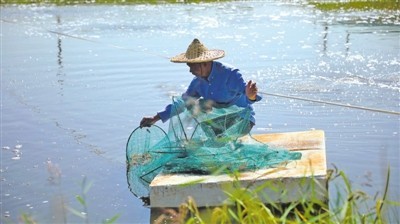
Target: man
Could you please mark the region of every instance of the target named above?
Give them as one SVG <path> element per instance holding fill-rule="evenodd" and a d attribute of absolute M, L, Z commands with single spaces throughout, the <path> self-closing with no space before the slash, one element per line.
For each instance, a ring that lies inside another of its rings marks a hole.
<path fill-rule="evenodd" d="M 171 62 L 178 63 L 186 63 L 194 77 L 186 91 L 182 96 L 182 100 L 197 99 L 201 98 L 209 102 L 211 106 L 219 106 L 223 105 L 228 106 L 235 105 L 244 108 L 248 108 L 251 112 L 249 125 L 247 134 L 255 124 L 254 111 L 252 105 L 253 103 L 261 100 L 261 96 L 257 95 L 258 90 L 255 82 L 249 81 L 245 83 L 239 70 L 228 65 L 214 60 L 224 57 L 225 53 L 223 50 L 208 50 L 198 39 L 194 39 L 188 48 L 186 52 L 171 58 Z M 159 112 L 154 117 L 144 117 L 140 123 L 140 127 L 148 127 L 160 120 L 166 122 L 172 115 L 172 104 L 168 104 L 164 110 Z"/>

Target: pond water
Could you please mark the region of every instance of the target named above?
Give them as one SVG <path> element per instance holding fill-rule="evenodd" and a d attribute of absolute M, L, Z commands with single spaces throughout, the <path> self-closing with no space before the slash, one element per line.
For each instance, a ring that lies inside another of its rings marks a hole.
<path fill-rule="evenodd" d="M 192 78 L 186 65 L 169 63 L 168 57 L 184 52 L 195 36 L 211 48 L 225 49 L 227 57 L 220 59 L 241 69 L 246 80 L 251 79 L 257 81 L 261 93 L 276 93 L 313 99 L 374 108 L 390 111 L 400 111 L 400 12 L 367 11 L 363 12 L 324 12 L 300 3 L 247 1 L 206 4 L 65 6 L 39 5 L 20 6 L 1 5 L 1 219 L 17 221 L 20 214 L 29 214 L 40 222 L 83 222 L 82 218 L 62 209 L 62 204 L 86 214 L 90 223 L 96 223 L 120 213 L 118 223 L 150 223 L 150 210 L 129 191 L 126 179 L 125 146 L 127 138 L 143 116 L 152 115 L 170 102 L 170 97 L 184 91 Z M 274 97 L 263 94 L 263 100 L 255 105 L 257 123 L 252 133 L 286 132 L 319 129 L 325 130 L 328 168 L 336 166 L 348 175 L 355 187 L 373 195 L 377 193 L 382 196 L 388 166 L 391 167 L 389 198 L 400 201 L 400 140 L 399 136 L 400 120 L 398 115 Z M 83 194 L 87 205 L 86 211 L 76 198 Z M 87 192 L 84 186 L 91 186 Z M 159 124 L 166 129 L 167 124 Z"/>

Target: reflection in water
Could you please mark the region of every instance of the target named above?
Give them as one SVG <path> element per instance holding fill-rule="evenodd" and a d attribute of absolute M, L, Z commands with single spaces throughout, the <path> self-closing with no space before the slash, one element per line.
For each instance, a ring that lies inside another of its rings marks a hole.
<path fill-rule="evenodd" d="M 60 91 L 59 93 L 62 97 L 63 95 L 63 87 L 65 74 L 63 70 L 65 69 L 63 69 L 62 44 L 62 40 L 60 35 L 57 35 L 57 44 L 58 52 L 57 56 L 58 70 L 57 75 L 58 79 L 57 81 L 60 85 Z M 61 19 L 59 15 L 57 15 L 57 25 L 60 25 L 61 23 Z"/>
<path fill-rule="evenodd" d="M 346 41 L 346 45 L 345 43 L 346 49 L 346 56 L 350 55 L 349 54 L 349 51 L 350 47 L 349 49 L 350 43 L 350 34 L 347 30 Z"/>
<path fill-rule="evenodd" d="M 62 46 L 61 48 L 62 41 L 60 37 L 58 36 L 57 46 L 58 48 L 58 53 L 57 58 L 58 56 L 58 61 L 59 69 L 62 69 L 63 68 L 62 61 Z"/>
<path fill-rule="evenodd" d="M 324 55 L 326 55 L 328 48 L 327 50 L 328 42 L 328 34 L 329 26 L 325 25 L 323 33 L 324 33 L 323 38 L 323 51 Z M 346 31 L 345 49 L 346 56 L 350 55 L 349 54 L 350 48 L 350 32 Z"/>
<path fill-rule="evenodd" d="M 328 30 L 328 26 L 325 26 L 324 32 L 325 34 L 323 38 L 323 50 L 324 54 L 326 54 L 327 48 L 327 42 Z"/>

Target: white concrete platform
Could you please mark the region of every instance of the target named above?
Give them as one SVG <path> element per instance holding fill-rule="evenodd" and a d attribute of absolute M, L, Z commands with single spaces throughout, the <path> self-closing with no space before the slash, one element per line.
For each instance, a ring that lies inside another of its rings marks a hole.
<path fill-rule="evenodd" d="M 253 135 L 254 138 L 271 146 L 301 152 L 302 156 L 301 160 L 293 161 L 289 162 L 286 166 L 275 168 L 262 169 L 255 172 L 245 172 L 241 173 L 239 179 L 241 186 L 250 186 L 253 188 L 265 184 L 266 188 L 259 195 L 260 199 L 267 203 L 272 202 L 283 203 L 287 203 L 302 199 L 316 198 L 327 201 L 328 197 L 326 156 L 325 147 L 325 139 L 324 132 L 320 130 L 311 130 L 313 131 L 263 134 Z M 190 196 L 194 199 L 198 207 L 219 206 L 225 203 L 229 203 L 228 198 L 225 192 L 233 188 L 233 178 L 227 175 L 191 175 L 183 174 L 167 175 L 159 174 L 150 185 L 150 207 L 156 208 L 163 207 L 177 207 L 186 200 Z"/>

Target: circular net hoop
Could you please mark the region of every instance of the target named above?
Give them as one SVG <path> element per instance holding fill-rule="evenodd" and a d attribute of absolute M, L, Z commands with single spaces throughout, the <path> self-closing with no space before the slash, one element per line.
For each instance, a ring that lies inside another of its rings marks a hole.
<path fill-rule="evenodd" d="M 150 127 L 136 128 L 130 135 L 126 145 L 127 167 L 127 175 L 129 187 L 132 193 L 139 198 L 147 197 L 149 193 L 149 184 L 159 172 L 161 172 L 163 164 L 165 164 L 172 155 L 174 150 L 171 148 L 171 144 L 167 135 L 160 127 L 154 125 Z"/>

